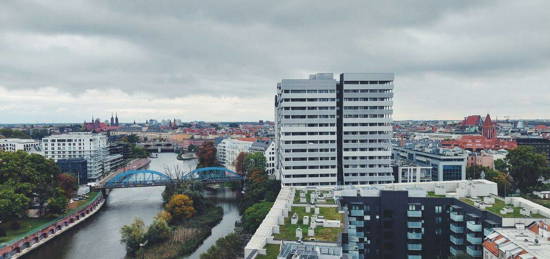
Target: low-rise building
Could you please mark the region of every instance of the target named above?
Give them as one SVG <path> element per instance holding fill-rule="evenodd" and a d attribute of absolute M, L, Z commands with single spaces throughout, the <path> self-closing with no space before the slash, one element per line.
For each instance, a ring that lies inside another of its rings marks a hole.
<path fill-rule="evenodd" d="M 462 150 L 457 148 L 453 149 L 448 149 L 440 148 L 434 143 L 427 145 L 424 143 L 409 143 L 402 146 L 393 145 L 393 158 L 395 163 L 407 163 L 415 166 L 432 168 L 431 177 L 432 175 L 432 181 L 466 180 L 467 153 Z"/>
<path fill-rule="evenodd" d="M 542 221 L 535 221 L 526 226 L 524 223 L 516 224 L 515 228 L 495 228 L 492 233 L 488 235 L 483 243 L 483 259 L 543 259 L 550 258 L 550 225 Z"/>
<path fill-rule="evenodd" d="M 38 141 L 37 140 L 29 139 L 21 139 L 13 138 L 1 139 L 0 137 L 0 151 L 9 152 L 15 152 L 21 150 L 27 152 L 36 152 L 40 149 L 40 145 Z"/>

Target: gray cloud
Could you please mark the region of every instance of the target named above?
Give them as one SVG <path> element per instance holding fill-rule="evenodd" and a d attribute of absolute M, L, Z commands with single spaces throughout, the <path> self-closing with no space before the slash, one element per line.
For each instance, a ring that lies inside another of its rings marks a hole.
<path fill-rule="evenodd" d="M 0 5 L 0 86 L 10 90 L 53 87 L 77 96 L 90 89 L 104 90 L 117 89 L 131 95 L 144 94 L 168 99 L 195 95 L 245 98 L 256 101 L 270 99 L 277 81 L 289 77 L 305 77 L 307 73 L 322 71 L 369 71 L 397 72 L 398 83 L 397 88 L 396 107 L 418 98 L 417 93 L 439 93 L 441 81 L 454 82 L 456 97 L 466 101 L 471 94 L 465 91 L 469 83 L 476 82 L 475 91 L 494 95 L 496 102 L 510 99 L 510 93 L 500 89 L 522 85 L 521 91 L 534 92 L 535 86 L 525 84 L 535 81 L 542 84 L 548 81 L 550 69 L 550 4 L 546 1 L 369 1 L 255 1 L 251 0 L 229 1 L 144 1 L 23 1 L 7 0 Z M 420 118 L 419 114 L 396 110 L 396 118 L 410 116 Z M 407 111 L 422 110 L 424 104 L 410 103 Z M 436 96 L 429 104 L 443 106 L 444 98 Z M 443 116 L 456 116 L 455 111 L 444 111 Z M 428 109 L 422 116 L 438 116 Z M 251 110 L 251 119 L 260 116 Z M 463 107 L 472 107 L 471 103 L 463 103 Z M 541 98 L 534 93 L 530 98 Z"/>

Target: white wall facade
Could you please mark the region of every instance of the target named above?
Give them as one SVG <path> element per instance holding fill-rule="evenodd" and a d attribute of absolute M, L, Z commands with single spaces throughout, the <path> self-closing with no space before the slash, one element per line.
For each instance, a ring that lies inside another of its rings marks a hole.
<path fill-rule="evenodd" d="M 53 135 L 42 139 L 41 147 L 45 157 L 56 161 L 60 159 L 64 159 L 83 158 L 87 160 L 88 174 L 88 180 L 93 181 L 99 178 L 104 174 L 107 173 L 110 167 L 107 163 L 106 159 L 108 155 L 108 145 L 106 135 L 84 132 L 74 133 L 57 135 Z"/>
<path fill-rule="evenodd" d="M 279 179 L 279 175 L 275 171 L 276 158 L 275 153 L 275 142 L 272 141 L 264 152 L 264 155 L 266 159 L 266 173 L 269 175 L 275 175 L 276 179 Z"/>
<path fill-rule="evenodd" d="M 14 152 L 19 151 L 21 150 L 26 152 L 30 152 L 34 150 L 38 150 L 40 145 L 38 141 L 31 139 L 23 139 L 9 138 L 7 139 L 0 139 L 0 151 L 9 152 Z"/>

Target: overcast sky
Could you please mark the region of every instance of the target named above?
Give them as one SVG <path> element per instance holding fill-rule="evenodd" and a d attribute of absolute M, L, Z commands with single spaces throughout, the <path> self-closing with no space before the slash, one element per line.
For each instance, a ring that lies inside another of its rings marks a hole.
<path fill-rule="evenodd" d="M 460 119 L 469 114 L 492 114 L 499 117 L 524 118 L 550 118 L 550 0 L 458 1 L 427 0 L 423 1 L 299 1 L 295 0 L 261 1 L 256 0 L 232 1 L 207 0 L 195 1 L 104 0 L 72 1 L 36 0 L 3 0 L 0 6 L 0 123 L 41 122 L 81 122 L 94 116 L 105 119 L 117 111 L 122 122 L 141 121 L 150 118 L 178 118 L 183 120 L 230 121 L 273 120 L 273 98 L 277 82 L 284 78 L 304 78 L 314 72 L 395 72 L 394 119 Z"/>

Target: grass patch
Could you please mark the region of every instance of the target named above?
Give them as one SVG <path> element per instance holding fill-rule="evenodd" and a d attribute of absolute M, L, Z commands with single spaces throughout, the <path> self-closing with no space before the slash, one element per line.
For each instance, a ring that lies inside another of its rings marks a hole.
<path fill-rule="evenodd" d="M 280 252 L 280 245 L 274 244 L 266 244 L 266 255 L 259 255 L 255 257 L 258 259 L 276 259 Z"/>
<path fill-rule="evenodd" d="M 21 238 L 25 236 L 30 232 L 40 228 L 43 228 L 50 224 L 52 224 L 57 220 L 74 213 L 86 206 L 94 200 L 100 193 L 98 192 L 90 192 L 86 200 L 77 201 L 70 204 L 68 204 L 66 212 L 61 215 L 49 215 L 39 218 L 25 218 L 17 220 L 20 224 L 20 228 L 16 230 L 12 230 L 10 226 L 13 221 L 4 222 L 0 224 L 0 228 L 4 229 L 6 232 L 6 236 L 0 238 L 0 243 L 8 242 L 14 240 Z"/>
<path fill-rule="evenodd" d="M 539 214 L 533 213 L 532 212 L 531 216 L 525 216 L 520 213 L 521 209 L 520 207 L 513 207 L 513 211 L 512 213 L 502 214 L 500 213 L 501 209 L 505 208 L 506 207 L 511 207 L 510 205 L 506 206 L 505 202 L 499 199 L 495 199 L 495 202 L 493 206 L 489 207 L 486 208 L 486 210 L 505 218 L 543 218 L 545 217 Z M 466 203 L 472 206 L 474 206 L 474 201 L 470 199 L 464 198 L 460 198 L 461 201 Z"/>
<path fill-rule="evenodd" d="M 0 224 L 0 228 L 4 229 L 6 232 L 6 236 L 0 238 L 0 244 L 11 240 L 23 235 L 32 230 L 46 224 L 55 218 L 25 218 L 18 220 L 20 228 L 16 230 L 11 229 L 10 225 L 11 225 L 13 221 L 4 222 Z"/>
<path fill-rule="evenodd" d="M 275 235 L 275 239 L 282 240 L 297 240 L 296 235 L 296 230 L 300 227 L 302 230 L 303 240 L 309 240 L 307 233 L 309 225 L 303 225 L 303 216 L 309 216 L 311 221 L 312 213 L 305 213 L 305 207 L 292 207 L 291 213 L 289 211 L 289 216 L 285 220 L 285 224 L 280 227 L 280 233 Z M 339 235 L 342 231 L 341 228 L 326 228 L 317 226 L 315 229 L 315 235 L 313 238 L 318 241 L 335 242 L 338 240 Z M 321 207 L 319 215 L 324 217 L 328 220 L 338 220 L 342 223 L 343 214 L 339 214 L 337 208 L 329 207 Z M 295 212 L 298 217 L 298 223 L 294 225 L 290 223 L 290 219 Z M 343 227 L 343 224 L 340 225 Z"/>
<path fill-rule="evenodd" d="M 427 195 L 428 197 L 437 198 L 445 198 L 445 195 L 439 195 L 434 193 L 436 192 L 428 192 Z"/>

